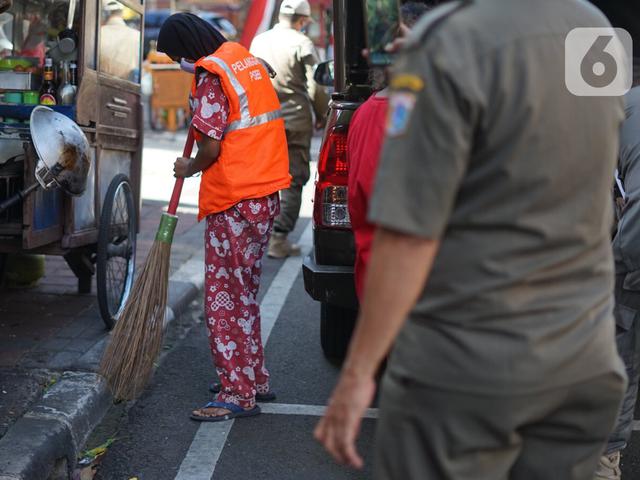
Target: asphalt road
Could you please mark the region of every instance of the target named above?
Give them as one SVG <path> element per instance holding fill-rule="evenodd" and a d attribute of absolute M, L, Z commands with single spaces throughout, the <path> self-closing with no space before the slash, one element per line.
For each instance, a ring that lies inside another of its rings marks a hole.
<path fill-rule="evenodd" d="M 312 438 L 312 431 L 318 419 L 319 406 L 324 406 L 337 377 L 338 369 L 323 358 L 319 343 L 319 306 L 308 297 L 304 290 L 299 259 L 292 259 L 286 262 L 266 259 L 261 294 L 263 304 L 269 303 L 265 317 L 278 314 L 266 347 L 267 364 L 272 376 L 272 386 L 278 397 L 275 403 L 263 405 L 276 413 L 266 413 L 258 417 L 217 424 L 199 424 L 189 419 L 189 412 L 209 401 L 208 383 L 214 375 L 200 304 L 194 304 L 192 311 L 182 317 L 169 335 L 160 367 L 147 391 L 138 402 L 128 409 L 126 405 L 115 406 L 94 433 L 87 446 L 92 447 L 112 437 L 118 438 L 104 458 L 97 478 L 104 480 L 128 479 L 135 476 L 142 480 L 199 480 L 237 478 L 320 480 L 370 478 L 370 470 L 359 472 L 350 471 L 334 464 Z M 370 453 L 376 420 L 366 419 L 360 447 L 371 465 Z M 304 218 L 295 234 L 300 235 L 309 224 L 309 220 Z M 306 243 L 310 241 L 307 230 Z"/>

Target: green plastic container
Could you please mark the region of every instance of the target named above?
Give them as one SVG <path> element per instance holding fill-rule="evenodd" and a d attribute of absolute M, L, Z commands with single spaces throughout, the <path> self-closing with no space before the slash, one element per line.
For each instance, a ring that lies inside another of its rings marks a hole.
<path fill-rule="evenodd" d="M 39 92 L 35 91 L 25 91 L 22 95 L 22 100 L 24 104 L 29 105 L 38 105 L 39 103 Z"/>
<path fill-rule="evenodd" d="M 6 259 L 4 275 L 4 281 L 6 286 L 10 288 L 28 288 L 35 287 L 40 279 L 45 275 L 45 255 L 21 254 L 9 254 Z"/>
<path fill-rule="evenodd" d="M 23 95 L 22 92 L 5 92 L 4 95 L 4 102 L 10 104 L 22 104 L 23 99 Z"/>

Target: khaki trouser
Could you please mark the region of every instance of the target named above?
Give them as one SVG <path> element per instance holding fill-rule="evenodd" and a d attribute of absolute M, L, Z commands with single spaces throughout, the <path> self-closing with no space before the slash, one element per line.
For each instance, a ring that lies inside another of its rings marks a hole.
<path fill-rule="evenodd" d="M 612 428 L 625 387 L 625 379 L 614 373 L 604 375 L 587 382 L 532 395 L 481 395 L 441 390 L 416 383 L 388 373 L 384 379 L 377 435 L 374 474 L 375 480 L 502 480 L 506 479 L 529 480 L 591 480 L 608 435 Z"/>
<path fill-rule="evenodd" d="M 615 289 L 616 301 L 616 306 L 614 311 L 616 320 L 616 340 L 619 354 L 624 362 L 629 381 L 614 429 L 609 438 L 610 439 L 604 453 L 609 454 L 622 450 L 627 446 L 632 433 L 635 409 L 638 395 L 640 376 L 640 292 L 624 289 L 625 274 L 616 276 L 616 285 Z"/>
<path fill-rule="evenodd" d="M 299 216 L 302 198 L 302 190 L 304 186 L 310 178 L 310 148 L 312 135 L 312 131 L 293 131 L 287 130 L 286 134 L 288 146 L 289 162 L 289 171 L 292 177 L 292 181 L 289 189 L 280 191 L 281 213 L 275 218 L 274 231 L 287 234 L 294 229 Z"/>

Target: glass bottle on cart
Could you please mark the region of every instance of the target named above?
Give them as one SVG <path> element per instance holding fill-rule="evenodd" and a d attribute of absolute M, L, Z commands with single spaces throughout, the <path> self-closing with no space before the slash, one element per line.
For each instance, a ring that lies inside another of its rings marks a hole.
<path fill-rule="evenodd" d="M 78 73 L 77 66 L 76 62 L 70 62 L 70 81 L 71 85 L 75 86 L 77 91 L 78 81 Z"/>
<path fill-rule="evenodd" d="M 52 59 L 47 57 L 45 61 L 43 76 L 44 78 L 42 86 L 40 92 L 40 104 L 45 105 L 57 105 L 56 94 L 56 87 L 54 81 L 54 74 L 53 63 Z"/>
<path fill-rule="evenodd" d="M 65 61 L 63 65 L 62 82 L 58 90 L 58 103 L 61 105 L 70 105 L 74 104 L 77 88 L 74 83 L 77 83 L 76 64 L 74 63 L 70 64 Z"/>

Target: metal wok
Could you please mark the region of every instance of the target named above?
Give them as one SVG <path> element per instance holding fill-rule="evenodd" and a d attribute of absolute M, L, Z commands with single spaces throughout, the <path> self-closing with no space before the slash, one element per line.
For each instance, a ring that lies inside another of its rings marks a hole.
<path fill-rule="evenodd" d="M 33 109 L 30 119 L 30 128 L 32 141 L 39 159 L 35 169 L 35 182 L 27 188 L 0 203 L 0 213 L 22 200 L 31 193 L 41 187 L 46 190 L 60 188 L 66 193 L 73 196 L 78 196 L 84 193 L 91 162 L 89 154 L 89 144 L 87 138 L 75 122 L 67 117 L 54 111 L 47 107 L 39 106 Z"/>

